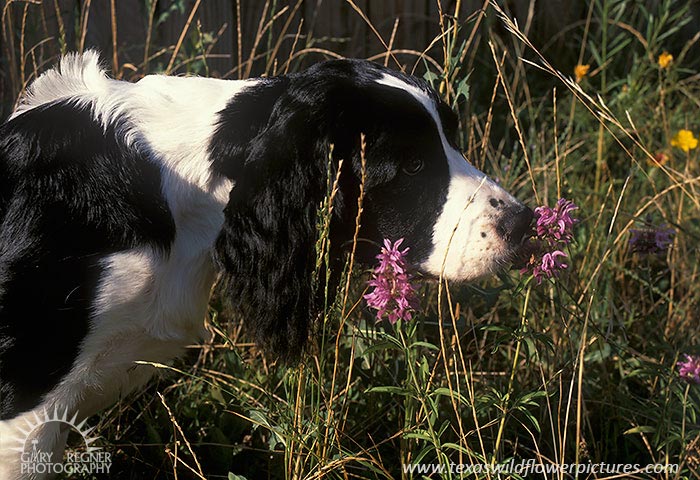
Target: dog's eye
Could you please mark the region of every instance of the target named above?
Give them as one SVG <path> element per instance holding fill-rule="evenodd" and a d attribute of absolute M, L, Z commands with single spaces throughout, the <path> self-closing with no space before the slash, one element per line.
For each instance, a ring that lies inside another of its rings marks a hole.
<path fill-rule="evenodd" d="M 423 168 L 424 164 L 421 159 L 416 158 L 410 160 L 404 164 L 402 168 L 404 172 L 408 175 L 414 175 L 420 172 Z"/>

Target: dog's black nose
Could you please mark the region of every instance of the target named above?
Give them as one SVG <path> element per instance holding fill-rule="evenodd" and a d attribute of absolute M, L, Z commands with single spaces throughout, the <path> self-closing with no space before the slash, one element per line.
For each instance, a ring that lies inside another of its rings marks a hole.
<path fill-rule="evenodd" d="M 529 232 L 531 223 L 534 215 L 531 209 L 523 205 L 519 204 L 509 208 L 503 214 L 496 227 L 497 233 L 507 242 L 513 245 L 519 245 L 525 236 Z"/>

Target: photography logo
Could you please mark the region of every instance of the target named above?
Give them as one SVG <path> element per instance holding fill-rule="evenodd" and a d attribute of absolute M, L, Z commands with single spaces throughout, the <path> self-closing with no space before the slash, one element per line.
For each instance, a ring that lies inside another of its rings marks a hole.
<path fill-rule="evenodd" d="M 15 438 L 18 446 L 12 449 L 21 454 L 21 473 L 30 475 L 35 474 L 90 474 L 109 473 L 111 465 L 111 454 L 98 447 L 92 445 L 99 437 L 90 435 L 93 428 L 86 426 L 86 420 L 76 424 L 77 413 L 71 418 L 67 418 L 67 410 L 60 416 L 57 407 L 51 416 L 45 409 L 42 419 L 38 414 L 34 414 L 34 420 L 27 419 L 25 427 L 18 427 L 19 436 Z M 42 451 L 38 440 L 33 438 L 37 429 L 59 427 L 63 430 L 68 429 L 78 433 L 82 437 L 83 443 L 74 449 L 67 449 L 64 458 L 58 458 L 54 451 Z"/>

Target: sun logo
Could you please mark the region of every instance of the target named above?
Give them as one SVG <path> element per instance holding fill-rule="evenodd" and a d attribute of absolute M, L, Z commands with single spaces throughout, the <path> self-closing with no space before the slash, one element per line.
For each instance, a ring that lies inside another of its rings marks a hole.
<path fill-rule="evenodd" d="M 34 418 L 25 418 L 25 424 L 16 427 L 19 435 L 14 438 L 17 442 L 17 446 L 11 449 L 21 453 L 27 453 L 27 441 L 37 429 L 51 423 L 62 423 L 80 434 L 84 442 L 86 452 L 91 452 L 101 450 L 101 447 L 92 446 L 91 444 L 98 440 L 99 436 L 90 436 L 94 428 L 86 425 L 87 418 L 77 424 L 78 411 L 69 419 L 67 407 L 60 416 L 58 407 L 54 407 L 53 414 L 44 409 L 43 414 L 43 418 L 34 411 Z M 38 441 L 34 439 L 31 443 L 31 448 L 33 453 L 37 453 L 37 445 Z"/>
<path fill-rule="evenodd" d="M 41 414 L 34 413 L 33 417 L 25 418 L 24 424 L 16 427 L 16 438 L 17 446 L 10 449 L 20 453 L 20 474 L 29 478 L 36 476 L 66 474 L 71 478 L 78 475 L 108 474 L 111 467 L 111 454 L 92 444 L 100 437 L 91 435 L 94 429 L 86 425 L 86 420 L 77 423 L 78 413 L 69 418 L 67 408 L 60 415 L 58 407 L 54 407 L 53 414 L 44 409 L 42 418 Z M 43 438 L 55 438 L 53 429 L 64 430 L 65 434 L 66 427 L 80 434 L 84 444 L 84 448 L 68 449 L 62 458 L 54 454 L 63 449 L 54 450 L 55 444 L 44 445 L 39 439 Z M 49 428 L 53 430 L 46 432 L 41 430 Z"/>

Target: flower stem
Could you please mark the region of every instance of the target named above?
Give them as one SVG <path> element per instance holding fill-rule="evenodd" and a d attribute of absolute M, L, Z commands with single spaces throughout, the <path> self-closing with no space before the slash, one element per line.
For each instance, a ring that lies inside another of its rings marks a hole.
<path fill-rule="evenodd" d="M 501 442 L 504 430 L 507 415 L 508 405 L 512 392 L 515 374 L 522 343 L 522 335 L 527 325 L 527 319 L 526 315 L 532 287 L 532 283 L 530 282 L 526 291 L 523 307 L 520 320 L 520 326 L 518 332 L 518 337 L 512 363 L 507 392 L 503 402 L 502 408 L 503 412 L 500 422 L 493 454 L 492 456 L 491 465 L 495 465 Z"/>

